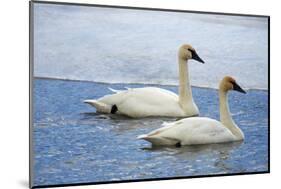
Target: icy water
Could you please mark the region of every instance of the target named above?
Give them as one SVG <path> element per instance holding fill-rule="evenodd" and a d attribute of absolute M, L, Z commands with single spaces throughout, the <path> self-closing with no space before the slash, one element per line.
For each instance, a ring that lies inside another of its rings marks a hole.
<path fill-rule="evenodd" d="M 191 44 L 206 63 L 204 66 L 191 60 L 189 68 L 191 83 L 196 86 L 200 86 L 216 88 L 219 81 L 226 75 L 230 75 L 236 78 L 245 88 L 268 89 L 268 17 L 252 17 L 185 13 L 171 12 L 136 10 L 73 6 L 36 4 L 35 8 L 34 41 L 34 74 L 38 77 L 42 77 L 78 80 L 84 80 L 109 83 L 113 82 L 128 83 L 173 84 L 178 85 L 178 71 L 177 58 L 178 48 L 185 43 Z"/>
<path fill-rule="evenodd" d="M 245 141 L 236 143 L 204 145 L 176 148 L 172 147 L 152 148 L 148 142 L 135 139 L 139 135 L 160 127 L 163 121 L 174 121 L 174 118 L 158 118 L 132 119 L 120 116 L 96 114 L 94 108 L 81 102 L 86 99 L 99 97 L 111 93 L 107 88 L 123 89 L 123 87 L 144 87 L 140 84 L 111 84 L 87 82 L 41 79 L 34 79 L 34 92 L 33 141 L 34 163 L 33 167 L 34 175 L 34 185 L 44 185 L 76 183 L 127 180 L 154 178 L 163 178 L 189 176 L 268 171 L 268 92 L 260 90 L 248 90 L 246 95 L 235 92 L 229 92 L 230 107 L 234 119 L 243 131 L 245 135 Z M 193 96 L 201 112 L 201 116 L 205 116 L 218 119 L 218 97 L 215 89 L 193 87 Z M 157 86 L 173 91 L 177 93 L 177 86 L 163 86 Z"/>

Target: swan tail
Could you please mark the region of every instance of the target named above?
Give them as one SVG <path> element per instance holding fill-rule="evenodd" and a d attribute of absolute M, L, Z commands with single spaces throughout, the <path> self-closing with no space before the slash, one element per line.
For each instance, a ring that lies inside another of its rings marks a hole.
<path fill-rule="evenodd" d="M 144 135 L 146 134 L 142 135 L 141 135 L 136 138 L 139 139 L 145 140 L 151 143 L 153 144 L 151 145 L 161 145 L 162 143 L 162 142 L 161 138 L 159 138 L 154 136 Z"/>
<path fill-rule="evenodd" d="M 145 134 L 142 135 L 140 135 L 136 138 L 139 139 L 144 139 L 144 140 L 149 136 Z"/>
<path fill-rule="evenodd" d="M 151 143 L 153 143 L 151 144 L 155 146 L 168 145 L 175 145 L 181 142 L 178 140 L 165 137 L 153 136 L 148 135 L 144 134 L 145 135 L 140 135 L 136 138 L 138 139 L 142 139 L 147 141 Z"/>
<path fill-rule="evenodd" d="M 112 106 L 106 104 L 98 101 L 96 100 L 84 100 L 84 104 L 85 103 L 89 104 L 95 107 L 97 112 L 104 113 L 111 113 L 112 110 Z"/>

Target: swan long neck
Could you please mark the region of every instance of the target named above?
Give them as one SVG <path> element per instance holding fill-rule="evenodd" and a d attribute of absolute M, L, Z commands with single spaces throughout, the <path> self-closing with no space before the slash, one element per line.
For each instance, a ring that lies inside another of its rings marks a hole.
<path fill-rule="evenodd" d="M 243 133 L 235 123 L 233 120 L 229 110 L 228 100 L 227 91 L 221 90 L 220 88 L 219 93 L 220 111 L 220 120 L 222 124 L 228 128 L 237 139 L 237 140 L 241 140 L 244 139 L 244 135 Z"/>
<path fill-rule="evenodd" d="M 190 86 L 187 61 L 179 57 L 179 101 L 180 105 L 184 108 L 191 100 L 193 102 L 191 86 Z"/>

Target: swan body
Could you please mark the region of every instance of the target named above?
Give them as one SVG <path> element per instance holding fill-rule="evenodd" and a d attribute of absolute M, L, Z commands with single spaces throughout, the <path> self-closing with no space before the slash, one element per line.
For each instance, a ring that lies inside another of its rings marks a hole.
<path fill-rule="evenodd" d="M 88 100 L 83 101 L 95 107 L 97 112 L 104 113 L 122 114 L 131 117 L 139 118 L 140 117 L 158 116 L 171 117 L 184 117 L 195 116 L 199 114 L 199 110 L 193 100 L 192 96 L 191 87 L 189 83 L 187 60 L 192 58 L 200 62 L 204 63 L 202 59 L 198 56 L 194 49 L 189 45 L 183 45 L 179 50 L 179 96 L 173 92 L 163 89 L 155 87 L 133 88 L 134 89 L 118 90 L 110 89 L 114 94 L 107 95 L 98 99 Z"/>
<path fill-rule="evenodd" d="M 225 77 L 222 81 L 220 87 L 219 93 L 220 97 L 220 115 L 221 119 L 220 122 L 216 120 L 204 117 L 197 117 L 187 118 L 170 123 L 164 123 L 162 128 L 153 131 L 147 134 L 138 136 L 138 139 L 142 139 L 146 140 L 150 142 L 154 145 L 189 145 L 202 144 L 219 143 L 228 142 L 239 141 L 244 139 L 244 134 L 234 122 L 231 117 L 228 106 L 227 97 L 227 90 L 233 89 L 245 93 L 245 91 L 239 87 L 239 86 L 232 77 Z"/>
<path fill-rule="evenodd" d="M 112 95 L 107 95 L 97 100 L 90 100 L 84 101 L 96 107 L 98 112 L 105 113 L 109 113 L 111 110 L 111 105 L 116 104 L 118 108 L 117 114 L 121 114 L 126 115 L 132 117 L 146 117 L 151 116 L 180 117 L 184 117 L 188 114 L 189 115 L 198 115 L 198 108 L 192 100 L 188 102 L 190 108 L 185 111 L 183 110 L 178 101 L 178 95 L 170 91 L 164 89 L 153 87 L 146 87 L 144 88 L 135 88 L 122 91 L 119 91 Z M 104 104 L 103 106 L 99 106 L 94 103 Z M 106 107 L 108 108 L 101 108 Z"/>
<path fill-rule="evenodd" d="M 137 138 L 146 140 L 150 142 L 154 145 L 178 145 L 176 144 L 185 145 L 205 144 L 214 143 L 218 143 L 230 141 L 234 141 L 235 137 L 222 123 L 216 120 L 204 117 L 191 117 L 193 118 L 188 118 L 174 122 L 166 124 L 164 123 L 162 128 L 157 129 L 146 135 L 141 135 Z"/>

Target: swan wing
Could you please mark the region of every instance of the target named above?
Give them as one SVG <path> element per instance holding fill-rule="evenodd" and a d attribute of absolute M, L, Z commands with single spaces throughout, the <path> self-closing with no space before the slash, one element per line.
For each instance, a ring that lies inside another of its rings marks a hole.
<path fill-rule="evenodd" d="M 114 103 L 118 107 L 118 111 L 120 114 L 124 114 L 131 117 L 159 116 L 184 116 L 184 112 L 179 105 L 178 101 L 178 97 L 175 93 L 162 89 L 154 87 L 147 87 L 143 88 L 138 88 L 130 89 L 122 91 L 118 91 L 114 94 L 105 96 L 97 100 L 105 104 L 113 105 Z"/>
<path fill-rule="evenodd" d="M 206 144 L 215 143 L 228 142 L 233 141 L 235 137 L 234 136 L 229 129 L 225 127 L 222 123 L 216 120 L 206 118 L 200 120 L 200 122 L 195 123 L 187 128 L 183 128 L 183 130 L 179 133 L 179 137 L 180 137 L 183 144 L 183 145 L 188 144 Z M 186 135 L 182 135 L 181 132 L 184 132 L 188 134 Z"/>
<path fill-rule="evenodd" d="M 213 119 L 200 117 L 201 118 L 195 117 L 197 118 L 187 118 L 174 122 L 170 123 L 162 128 L 155 130 L 146 135 L 140 138 L 148 141 L 152 141 L 151 138 L 158 138 L 157 143 L 153 145 L 167 145 L 171 144 L 172 145 L 176 144 L 175 141 L 180 141 L 180 145 L 184 145 L 203 144 L 216 143 L 232 141 L 234 140 L 233 134 L 224 126 L 219 122 Z M 169 142 L 166 141 L 169 140 Z"/>
<path fill-rule="evenodd" d="M 164 132 L 165 132 L 170 129 L 175 129 L 175 128 L 178 124 L 177 125 L 177 121 L 175 122 L 164 122 L 163 121 L 162 126 L 164 126 L 157 129 L 152 131 L 153 132 L 148 133 L 148 136 L 153 136 L 158 135 Z"/>
<path fill-rule="evenodd" d="M 162 125 L 163 127 L 157 129 L 147 134 L 141 135 L 136 138 L 141 139 L 151 142 L 154 145 L 174 145 L 181 142 L 180 139 L 172 135 L 166 133 L 171 129 L 175 130 L 175 126 L 176 127 L 179 125 L 174 123 L 177 123 L 175 122 L 169 122 L 171 123 L 164 122 Z"/>

